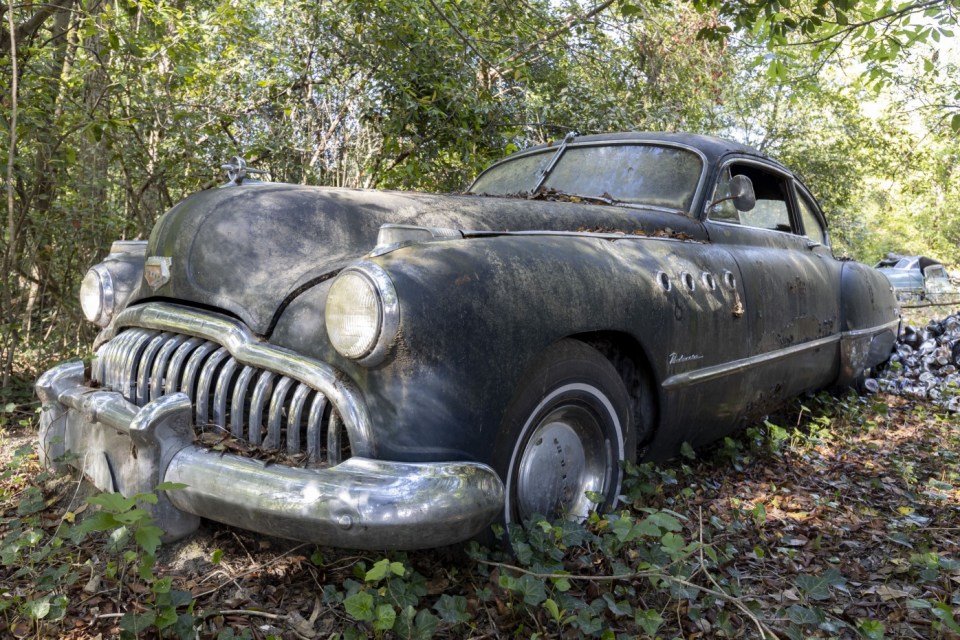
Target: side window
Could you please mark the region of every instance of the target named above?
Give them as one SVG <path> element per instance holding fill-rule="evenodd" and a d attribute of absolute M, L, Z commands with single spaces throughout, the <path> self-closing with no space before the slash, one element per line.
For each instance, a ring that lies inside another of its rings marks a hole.
<path fill-rule="evenodd" d="M 729 197 L 729 182 L 733 176 L 744 175 L 751 179 L 756 196 L 756 206 L 749 211 L 740 211 L 735 208 L 732 201 L 728 199 L 711 207 L 709 215 L 712 220 L 737 223 L 751 227 L 788 232 L 793 231 L 790 219 L 788 180 L 775 173 L 750 164 L 734 164 L 724 169 L 718 182 L 713 201 L 722 200 Z"/>
<path fill-rule="evenodd" d="M 712 207 L 710 213 L 710 219 L 731 223 L 740 224 L 740 214 L 730 197 L 730 182 L 731 176 L 729 166 L 723 170 L 717 185 L 713 201 L 721 201 Z"/>
<path fill-rule="evenodd" d="M 826 245 L 826 233 L 815 211 L 814 205 L 808 199 L 806 195 L 798 190 L 798 198 L 799 210 L 806 237 L 822 244 Z"/>
<path fill-rule="evenodd" d="M 924 270 L 924 274 L 925 278 L 942 279 L 948 279 L 949 277 L 945 269 L 942 265 L 931 265 Z"/>

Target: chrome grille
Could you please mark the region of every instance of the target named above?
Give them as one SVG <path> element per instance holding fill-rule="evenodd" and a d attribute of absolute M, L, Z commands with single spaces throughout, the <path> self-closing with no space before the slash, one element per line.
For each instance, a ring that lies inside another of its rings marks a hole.
<path fill-rule="evenodd" d="M 308 463 L 334 465 L 349 456 L 349 441 L 338 413 L 323 393 L 282 373 L 247 365 L 236 360 L 225 347 L 213 341 L 181 334 L 141 328 L 131 328 L 122 332 L 100 348 L 92 366 L 92 381 L 119 393 L 138 407 L 169 393 L 182 392 L 189 396 L 194 406 L 194 425 L 199 432 L 218 431 L 246 441 L 262 450 L 283 452 L 294 456 L 306 453 Z"/>

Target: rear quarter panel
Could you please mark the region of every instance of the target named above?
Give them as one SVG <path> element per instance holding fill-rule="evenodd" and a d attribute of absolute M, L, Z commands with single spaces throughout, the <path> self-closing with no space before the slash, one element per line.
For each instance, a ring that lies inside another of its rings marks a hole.
<path fill-rule="evenodd" d="M 844 386 L 854 384 L 864 370 L 884 362 L 889 356 L 899 329 L 899 307 L 890 281 L 877 270 L 856 262 L 849 261 L 843 264 L 842 279 L 842 302 L 841 311 L 843 335 L 840 369 L 837 384 Z"/>

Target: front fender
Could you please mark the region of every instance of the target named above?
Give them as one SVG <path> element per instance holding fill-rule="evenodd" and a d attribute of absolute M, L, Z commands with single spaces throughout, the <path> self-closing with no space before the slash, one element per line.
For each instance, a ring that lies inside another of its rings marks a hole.
<path fill-rule="evenodd" d="M 331 363 L 352 379 L 367 401 L 379 458 L 408 461 L 465 460 L 488 461 L 506 405 L 524 379 L 528 364 L 547 346 L 565 337 L 601 331 L 627 334 L 642 347 L 656 381 L 738 355 L 748 342 L 737 332 L 746 330 L 734 311 L 743 295 L 735 278 L 723 278 L 725 271 L 738 269 L 724 248 L 700 242 L 675 239 L 538 234 L 452 240 L 405 247 L 372 259 L 385 269 L 394 283 L 400 303 L 400 332 L 385 362 L 368 369 L 340 357 L 329 346 L 322 318 L 327 284 L 304 293 L 286 309 L 270 341 Z M 721 402 L 716 419 L 729 421 Z"/>

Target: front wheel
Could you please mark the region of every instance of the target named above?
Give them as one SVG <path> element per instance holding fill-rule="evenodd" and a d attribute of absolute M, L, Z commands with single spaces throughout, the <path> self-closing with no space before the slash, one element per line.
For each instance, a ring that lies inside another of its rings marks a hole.
<path fill-rule="evenodd" d="M 535 362 L 507 409 L 498 439 L 496 465 L 505 485 L 504 523 L 522 523 L 533 515 L 584 519 L 591 509 L 611 508 L 620 490 L 621 478 L 620 459 L 635 460 L 636 444 L 628 393 L 617 370 L 599 351 L 581 342 L 567 339 L 552 345 Z"/>

